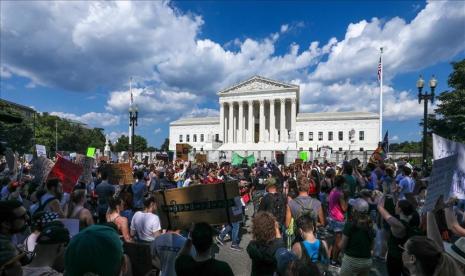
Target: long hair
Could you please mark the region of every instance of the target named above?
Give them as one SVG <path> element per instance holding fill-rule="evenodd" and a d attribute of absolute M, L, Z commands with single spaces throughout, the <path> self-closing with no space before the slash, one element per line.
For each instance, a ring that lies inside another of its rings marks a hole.
<path fill-rule="evenodd" d="M 86 194 L 86 191 L 82 189 L 78 189 L 74 191 L 73 191 L 70 196 L 70 200 L 68 208 L 68 212 L 67 217 L 70 218 L 75 208 L 80 201 L 85 198 Z"/>

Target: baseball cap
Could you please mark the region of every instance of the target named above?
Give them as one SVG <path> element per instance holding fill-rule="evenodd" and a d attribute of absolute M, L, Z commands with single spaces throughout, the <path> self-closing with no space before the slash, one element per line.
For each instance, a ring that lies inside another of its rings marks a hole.
<path fill-rule="evenodd" d="M 87 273 L 93 273 L 102 276 L 107 276 L 118 275 L 121 265 L 123 254 L 123 248 L 122 243 L 116 230 L 108 226 L 102 225 L 93 225 L 88 227 L 75 236 L 72 239 L 67 248 L 65 255 L 65 266 L 66 274 L 72 276 L 83 275 Z"/>
<path fill-rule="evenodd" d="M 359 212 L 368 212 L 369 208 L 369 206 L 367 202 L 363 199 L 359 198 L 355 199 L 350 199 L 348 203 L 353 207 L 353 209 Z"/>
<path fill-rule="evenodd" d="M 38 244 L 58 244 L 63 243 L 67 244 L 70 240 L 70 236 L 69 231 L 65 228 L 64 224 L 59 221 L 54 221 L 47 224 L 38 236 L 37 241 Z"/>

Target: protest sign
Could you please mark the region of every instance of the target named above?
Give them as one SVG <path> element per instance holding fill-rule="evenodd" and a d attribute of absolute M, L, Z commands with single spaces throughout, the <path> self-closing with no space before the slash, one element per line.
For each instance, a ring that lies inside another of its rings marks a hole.
<path fill-rule="evenodd" d="M 48 178 L 58 178 L 63 186 L 63 191 L 67 193 L 71 193 L 79 177 L 83 173 L 83 168 L 79 165 L 75 164 L 72 162 L 60 156 L 59 156 L 55 164 L 49 174 Z"/>
<path fill-rule="evenodd" d="M 134 182 L 133 174 L 132 169 L 129 163 L 117 163 L 115 164 L 106 164 L 103 169 L 108 173 L 108 179 L 109 183 L 114 184 L 122 185 L 133 184 Z"/>
<path fill-rule="evenodd" d="M 79 219 L 58 219 L 58 221 L 62 222 L 65 228 L 69 231 L 70 237 L 71 238 L 75 236 L 75 235 L 79 233 Z"/>
<path fill-rule="evenodd" d="M 228 224 L 242 220 L 242 206 L 240 201 L 238 181 L 229 181 L 225 183 L 202 185 L 195 185 L 183 188 L 165 190 L 156 192 L 155 195 L 157 201 L 158 211 L 162 228 L 165 229 L 170 226 L 174 229 L 188 229 L 192 223 L 205 222 L 214 225 Z"/>
<path fill-rule="evenodd" d="M 40 145 L 36 144 L 36 149 L 37 155 L 38 157 L 42 156 L 46 156 L 44 157 L 48 156 L 46 154 L 46 147 L 44 145 Z"/>
<path fill-rule="evenodd" d="M 460 199 L 465 199 L 465 144 L 459 143 L 442 137 L 435 134 L 433 134 L 433 156 L 434 160 L 440 159 L 446 157 L 453 155 L 457 155 L 457 159 L 454 176 L 452 180 L 453 184 L 453 190 L 451 195 Z"/>
<path fill-rule="evenodd" d="M 457 166 L 457 155 L 453 155 L 451 156 L 436 160 L 433 164 L 433 168 L 431 176 L 430 181 L 427 188 L 427 194 L 423 211 L 426 212 L 433 210 L 438 199 L 442 195 L 444 200 L 448 199 L 450 194 L 454 192 L 455 187 L 453 187 L 452 182 L 456 166 Z"/>
<path fill-rule="evenodd" d="M 301 160 L 306 161 L 308 160 L 308 152 L 304 151 L 300 151 L 302 152 L 299 152 L 299 159 L 303 159 Z"/>
<path fill-rule="evenodd" d="M 17 174 L 18 168 L 17 156 L 15 154 L 11 149 L 7 149 L 5 152 L 5 156 L 9 170 L 10 174 L 15 175 Z"/>
<path fill-rule="evenodd" d="M 95 159 L 85 156 L 81 154 L 77 154 L 75 163 L 79 165 L 83 168 L 83 171 L 80 177 L 80 181 L 82 181 L 87 184 L 91 183 L 92 181 L 92 170 L 94 165 Z"/>
<path fill-rule="evenodd" d="M 89 147 L 87 150 L 86 156 L 90 157 L 94 157 L 95 151 L 96 149 L 92 147 Z"/>
<path fill-rule="evenodd" d="M 207 163 L 207 155 L 205 154 L 196 154 L 195 159 L 196 163 Z"/>
<path fill-rule="evenodd" d="M 31 174 L 35 176 L 33 182 L 34 183 L 41 186 L 47 178 L 54 164 L 51 160 L 43 156 L 34 159 L 34 160 L 32 165 Z"/>
<path fill-rule="evenodd" d="M 331 153 L 331 149 L 327 147 L 321 147 L 319 150 L 319 154 L 320 158 L 323 157 L 325 159 L 330 159 Z"/>

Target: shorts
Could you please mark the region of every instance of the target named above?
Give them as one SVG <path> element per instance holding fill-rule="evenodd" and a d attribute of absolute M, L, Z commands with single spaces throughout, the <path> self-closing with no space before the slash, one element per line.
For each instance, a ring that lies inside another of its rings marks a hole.
<path fill-rule="evenodd" d="M 328 222 L 328 226 L 329 230 L 334 232 L 335 233 L 342 232 L 343 230 L 345 225 L 345 221 L 339 221 L 335 220 L 332 218 L 328 217 L 327 219 L 329 223 Z"/>

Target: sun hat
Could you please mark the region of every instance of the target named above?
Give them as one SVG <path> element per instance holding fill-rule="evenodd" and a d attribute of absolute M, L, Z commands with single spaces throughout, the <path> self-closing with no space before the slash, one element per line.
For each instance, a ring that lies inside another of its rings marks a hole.
<path fill-rule="evenodd" d="M 461 237 L 453 243 L 449 243 L 445 242 L 443 243 L 444 245 L 445 251 L 450 255 L 458 262 L 462 265 L 465 265 L 465 237 Z"/>

